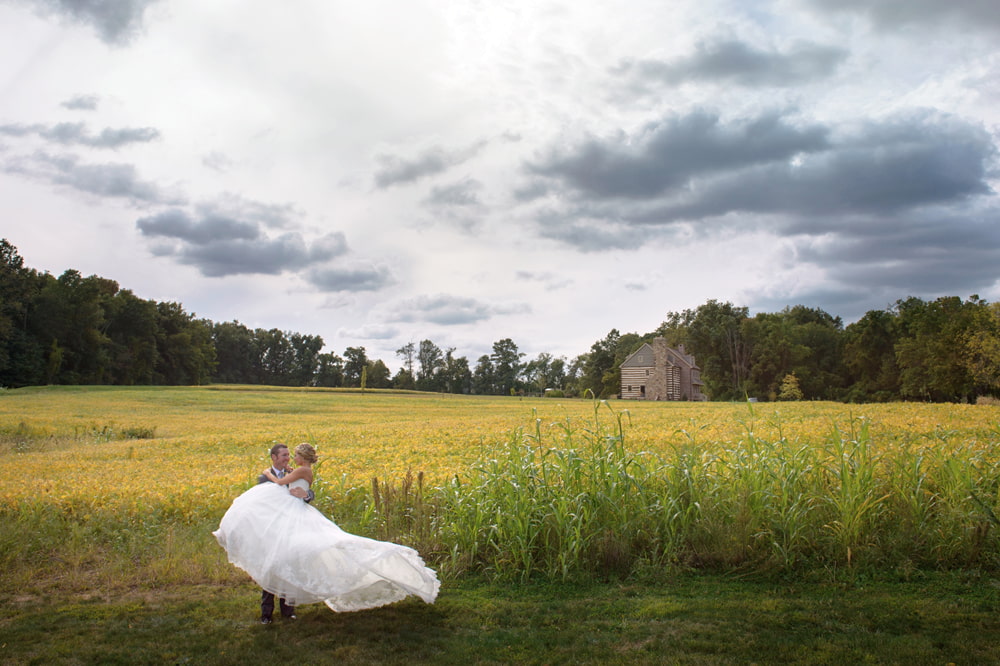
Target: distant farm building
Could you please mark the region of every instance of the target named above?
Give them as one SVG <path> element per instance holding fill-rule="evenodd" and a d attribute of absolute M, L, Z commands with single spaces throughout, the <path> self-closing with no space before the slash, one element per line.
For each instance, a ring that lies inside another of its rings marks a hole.
<path fill-rule="evenodd" d="M 665 338 L 657 337 L 650 343 L 645 344 L 625 360 L 621 365 L 621 398 L 643 400 L 672 400 L 703 401 L 708 399 L 702 391 L 703 383 L 700 378 L 700 371 L 693 356 L 685 353 L 683 344 L 676 349 L 668 347 Z"/>

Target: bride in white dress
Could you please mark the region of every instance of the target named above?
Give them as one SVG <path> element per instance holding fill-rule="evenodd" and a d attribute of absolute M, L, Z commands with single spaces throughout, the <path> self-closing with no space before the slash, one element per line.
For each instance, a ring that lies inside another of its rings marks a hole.
<path fill-rule="evenodd" d="M 294 605 L 323 602 L 333 611 L 354 611 L 387 605 L 413 594 L 429 604 L 435 600 L 440 584 L 434 571 L 428 568 L 413 548 L 346 533 L 317 509 L 288 493 L 288 487 L 310 488 L 313 478 L 312 465 L 317 459 L 313 446 L 301 443 L 295 450 L 296 468 L 279 479 L 269 472 L 264 472 L 273 483 L 261 483 L 236 498 L 213 534 L 227 553 L 230 562 L 245 571 L 264 589 Z"/>

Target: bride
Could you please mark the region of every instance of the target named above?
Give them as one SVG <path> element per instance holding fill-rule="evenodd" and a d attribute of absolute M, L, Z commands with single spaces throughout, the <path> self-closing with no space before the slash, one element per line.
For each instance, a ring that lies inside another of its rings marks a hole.
<path fill-rule="evenodd" d="M 268 470 L 265 474 L 272 483 L 260 483 L 235 499 L 213 534 L 227 553 L 230 562 L 245 571 L 264 589 L 294 605 L 323 602 L 333 611 L 354 611 L 387 605 L 413 594 L 429 604 L 435 600 L 440 584 L 434 571 L 426 567 L 418 553 L 411 548 L 347 533 L 313 507 L 290 494 L 287 488 L 296 486 L 308 491 L 313 479 L 312 465 L 318 460 L 314 448 L 305 442 L 296 447 L 294 458 L 297 467 L 279 479 Z"/>

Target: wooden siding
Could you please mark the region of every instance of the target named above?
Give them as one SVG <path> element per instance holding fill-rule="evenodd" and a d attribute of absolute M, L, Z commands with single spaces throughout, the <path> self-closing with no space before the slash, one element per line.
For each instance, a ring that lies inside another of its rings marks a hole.
<path fill-rule="evenodd" d="M 646 397 L 646 390 L 652 370 L 652 367 L 632 367 L 628 368 L 622 367 L 622 398 L 635 399 L 642 399 Z"/>

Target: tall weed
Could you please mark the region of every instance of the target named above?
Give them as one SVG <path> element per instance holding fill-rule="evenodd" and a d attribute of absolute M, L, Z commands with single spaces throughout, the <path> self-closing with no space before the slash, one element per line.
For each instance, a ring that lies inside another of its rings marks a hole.
<path fill-rule="evenodd" d="M 997 566 L 1000 549 L 994 527 L 1000 527 L 1000 466 L 991 447 L 962 446 L 949 439 L 935 450 L 881 449 L 873 438 L 868 420 L 852 420 L 848 429 L 833 426 L 822 445 L 787 438 L 780 423 L 775 440 L 759 436 L 752 418 L 743 437 L 726 445 L 701 445 L 693 435 L 664 455 L 632 450 L 626 443 L 628 415 L 600 402 L 590 423 L 561 422 L 545 427 L 537 420 L 533 434 L 516 430 L 489 451 L 465 479 L 458 475 L 437 490 L 434 527 L 446 553 L 445 564 L 451 571 L 481 570 L 499 578 L 529 578 L 537 575 L 564 580 L 579 575 L 626 576 L 642 568 L 680 566 L 719 569 L 775 569 L 787 571 L 809 567 Z"/>

